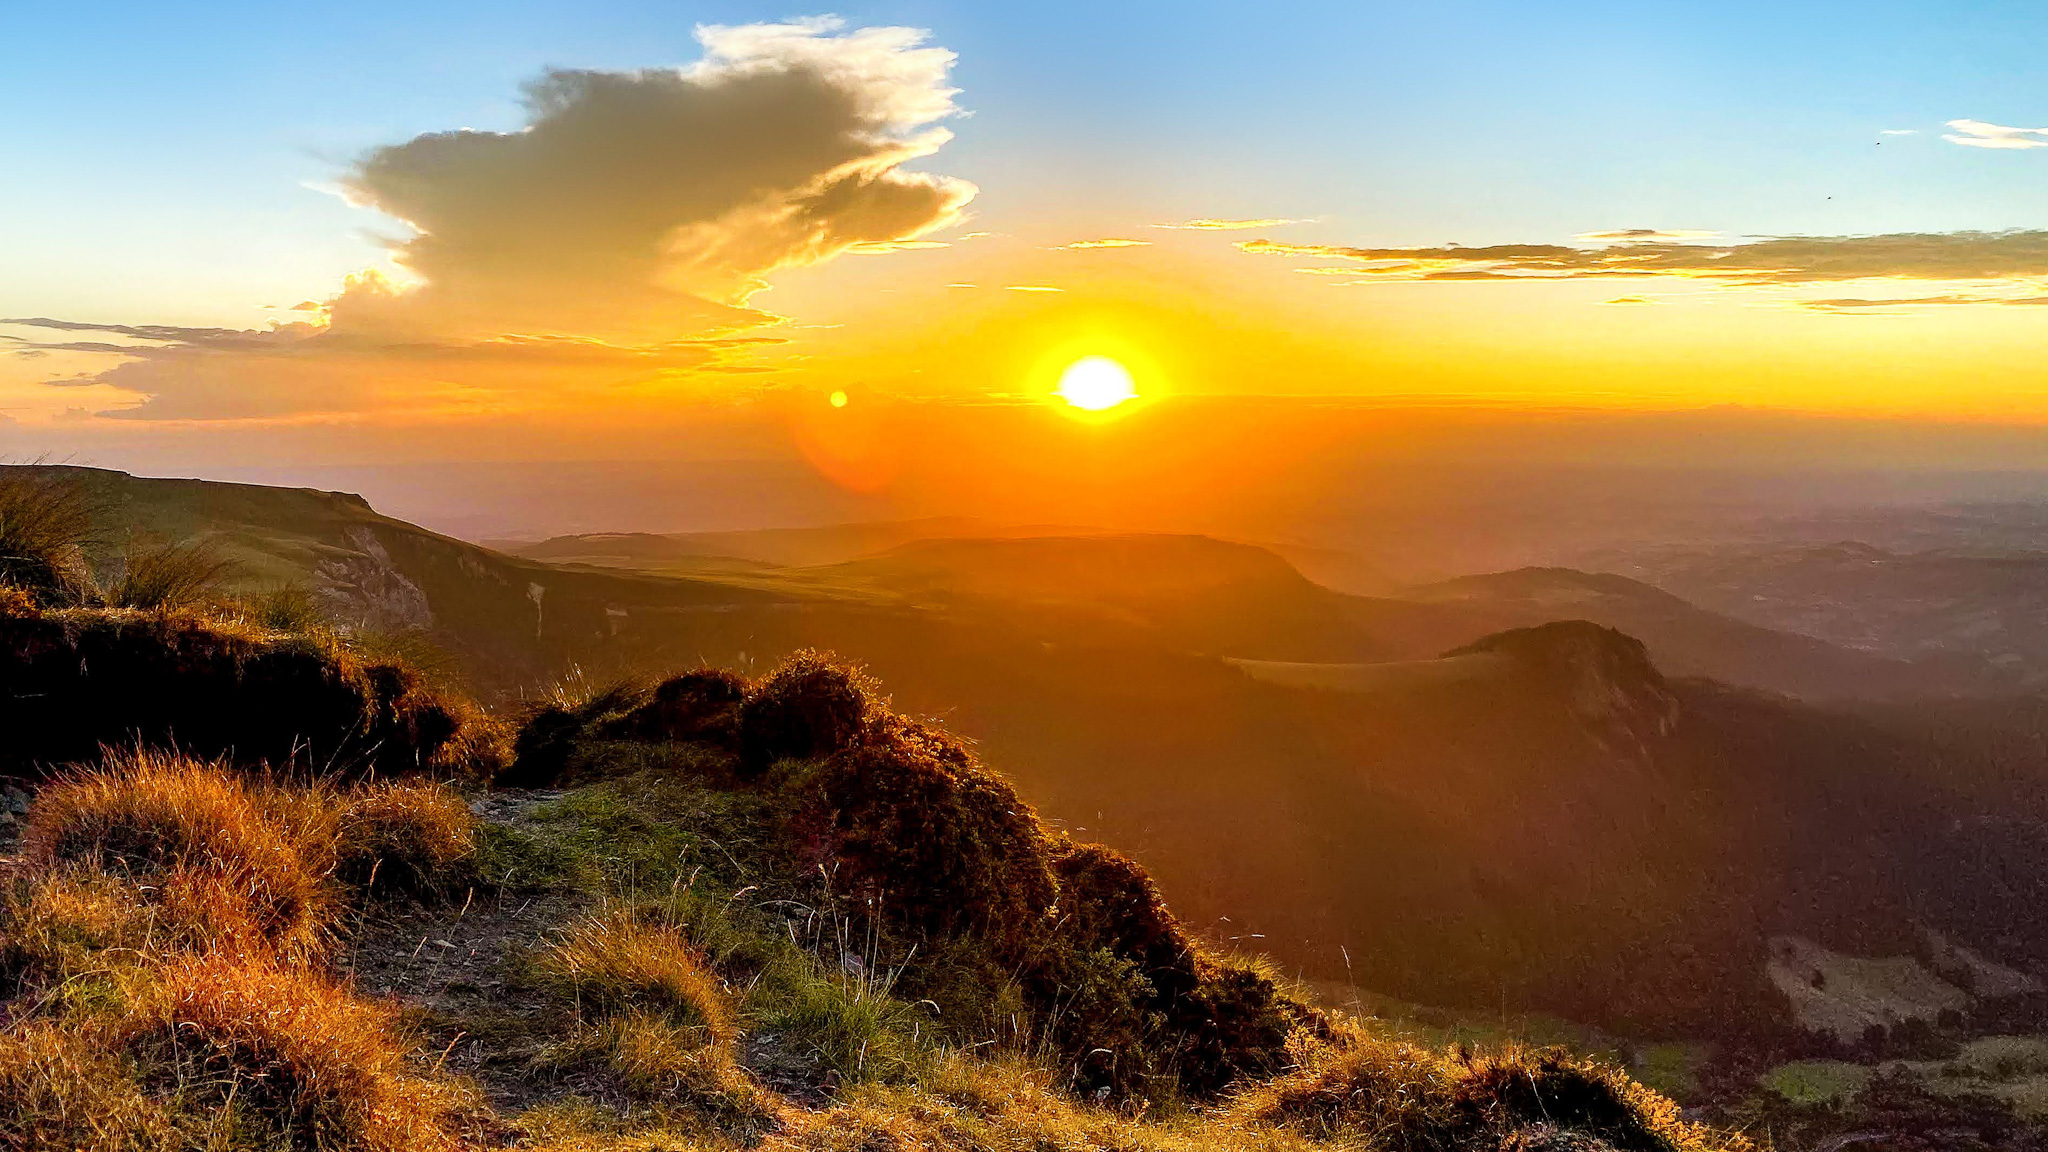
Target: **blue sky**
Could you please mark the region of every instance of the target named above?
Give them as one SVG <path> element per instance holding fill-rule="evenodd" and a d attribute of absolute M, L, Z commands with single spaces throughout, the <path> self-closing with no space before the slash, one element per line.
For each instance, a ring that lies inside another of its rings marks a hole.
<path fill-rule="evenodd" d="M 1941 123 L 1960 116 L 2019 126 L 2048 123 L 2048 7 L 2018 4 L 957 4 L 922 2 L 840 8 L 849 23 L 918 25 L 961 56 L 953 77 L 972 116 L 958 121 L 942 169 L 980 184 L 979 218 L 995 227 L 1044 216 L 1114 231 L 1162 214 L 1318 216 L 1314 239 L 1379 244 L 1561 240 L 1590 229 L 1638 226 L 1816 234 L 2048 226 L 2043 179 L 2048 152 L 1960 148 L 1940 140 Z M 612 69 L 679 64 L 697 56 L 691 28 L 805 14 L 756 4 L 365 4 L 299 12 L 271 4 L 14 4 L 0 46 L 0 314 L 59 314 L 131 322 L 250 324 L 253 306 L 316 293 L 376 255 L 375 217 L 314 190 L 370 148 L 434 129 L 516 127 L 518 86 L 547 65 Z"/>

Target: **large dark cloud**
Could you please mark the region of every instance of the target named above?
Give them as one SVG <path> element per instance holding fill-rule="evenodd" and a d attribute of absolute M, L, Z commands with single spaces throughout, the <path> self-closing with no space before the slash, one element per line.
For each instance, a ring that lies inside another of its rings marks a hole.
<path fill-rule="evenodd" d="M 898 29 L 872 29 L 836 37 L 827 21 L 704 31 L 707 59 L 692 69 L 611 73 L 557 70 L 528 86 L 529 123 L 518 132 L 437 132 L 371 153 L 344 182 L 352 196 L 418 230 L 396 256 L 425 286 L 395 295 L 369 283 L 335 301 L 336 327 L 421 330 L 444 336 L 545 332 L 641 341 L 708 326 L 742 325 L 762 319 L 742 306 L 767 272 L 829 258 L 857 244 L 908 241 L 952 222 L 975 190 L 964 182 L 902 168 L 944 144 L 948 134 L 931 124 L 954 111 L 944 77 L 953 57 Z"/>
<path fill-rule="evenodd" d="M 1664 277 L 1702 279 L 1741 285 L 1799 285 L 1887 278 L 1948 281 L 1969 280 L 2002 281 L 2048 276 L 2048 230 L 1993 232 L 1907 233 L 1864 236 L 1765 237 L 1725 243 L 1630 239 L 1599 245 L 1511 244 L 1476 247 L 1356 247 L 1284 243 L 1262 239 L 1239 244 L 1245 252 L 1339 261 L 1337 265 L 1306 270 L 1364 280 L 1537 280 Z"/>

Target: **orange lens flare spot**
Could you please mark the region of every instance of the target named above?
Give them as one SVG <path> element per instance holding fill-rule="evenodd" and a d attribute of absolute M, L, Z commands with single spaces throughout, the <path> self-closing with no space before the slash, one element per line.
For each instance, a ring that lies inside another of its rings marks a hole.
<path fill-rule="evenodd" d="M 1088 411 L 1105 411 L 1136 398 L 1138 394 L 1131 373 L 1118 361 L 1102 356 L 1090 356 L 1077 361 L 1065 369 L 1061 376 L 1056 392 L 1071 406 Z"/>

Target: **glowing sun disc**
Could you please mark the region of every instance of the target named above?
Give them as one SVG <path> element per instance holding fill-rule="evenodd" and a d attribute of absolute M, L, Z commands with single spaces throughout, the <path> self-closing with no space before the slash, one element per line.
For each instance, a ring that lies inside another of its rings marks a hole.
<path fill-rule="evenodd" d="M 1075 362 L 1062 372 L 1057 393 L 1071 406 L 1090 411 L 1103 411 L 1136 398 L 1137 392 L 1131 374 L 1123 365 L 1108 357 L 1089 356 Z"/>

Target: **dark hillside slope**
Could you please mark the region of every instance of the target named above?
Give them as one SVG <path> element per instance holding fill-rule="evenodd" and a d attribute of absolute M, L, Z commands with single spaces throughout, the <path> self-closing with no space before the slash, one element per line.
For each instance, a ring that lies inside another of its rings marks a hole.
<path fill-rule="evenodd" d="M 1254 658 L 1328 660 L 1385 658 L 1388 647 L 1345 618 L 1345 598 L 1307 580 L 1289 563 L 1266 549 L 1204 537 L 1148 534 L 999 540 L 926 540 L 828 569 L 838 577 L 886 589 L 919 604 L 947 610 L 968 607 L 1080 623 L 1095 621 L 1138 627 L 1145 642 L 1174 649 Z"/>
<path fill-rule="evenodd" d="M 958 693 L 957 720 L 1018 769 L 1024 790 L 1052 812 L 1144 859 L 1191 919 L 1260 944 L 1313 973 L 1432 1003 L 1542 1005 L 1584 1018 L 1681 1028 L 1771 1027 L 1786 1017 L 1763 977 L 1769 937 L 1794 933 L 1861 955 L 1912 954 L 1923 923 L 2026 967 L 2044 957 L 2008 947 L 1984 926 L 2014 909 L 1975 919 L 1941 896 L 1939 878 L 1917 868 L 1960 821 L 1988 812 L 1986 798 L 1929 785 L 1924 746 L 1859 719 L 1706 682 L 1665 680 L 1633 639 L 1589 624 L 1559 624 L 1488 639 L 1451 657 L 1464 671 L 1346 692 L 1264 684 L 1193 659 L 1103 666 L 1081 654 L 1018 655 L 1007 694 Z M 1007 701 L 1062 700 L 1059 723 Z"/>

